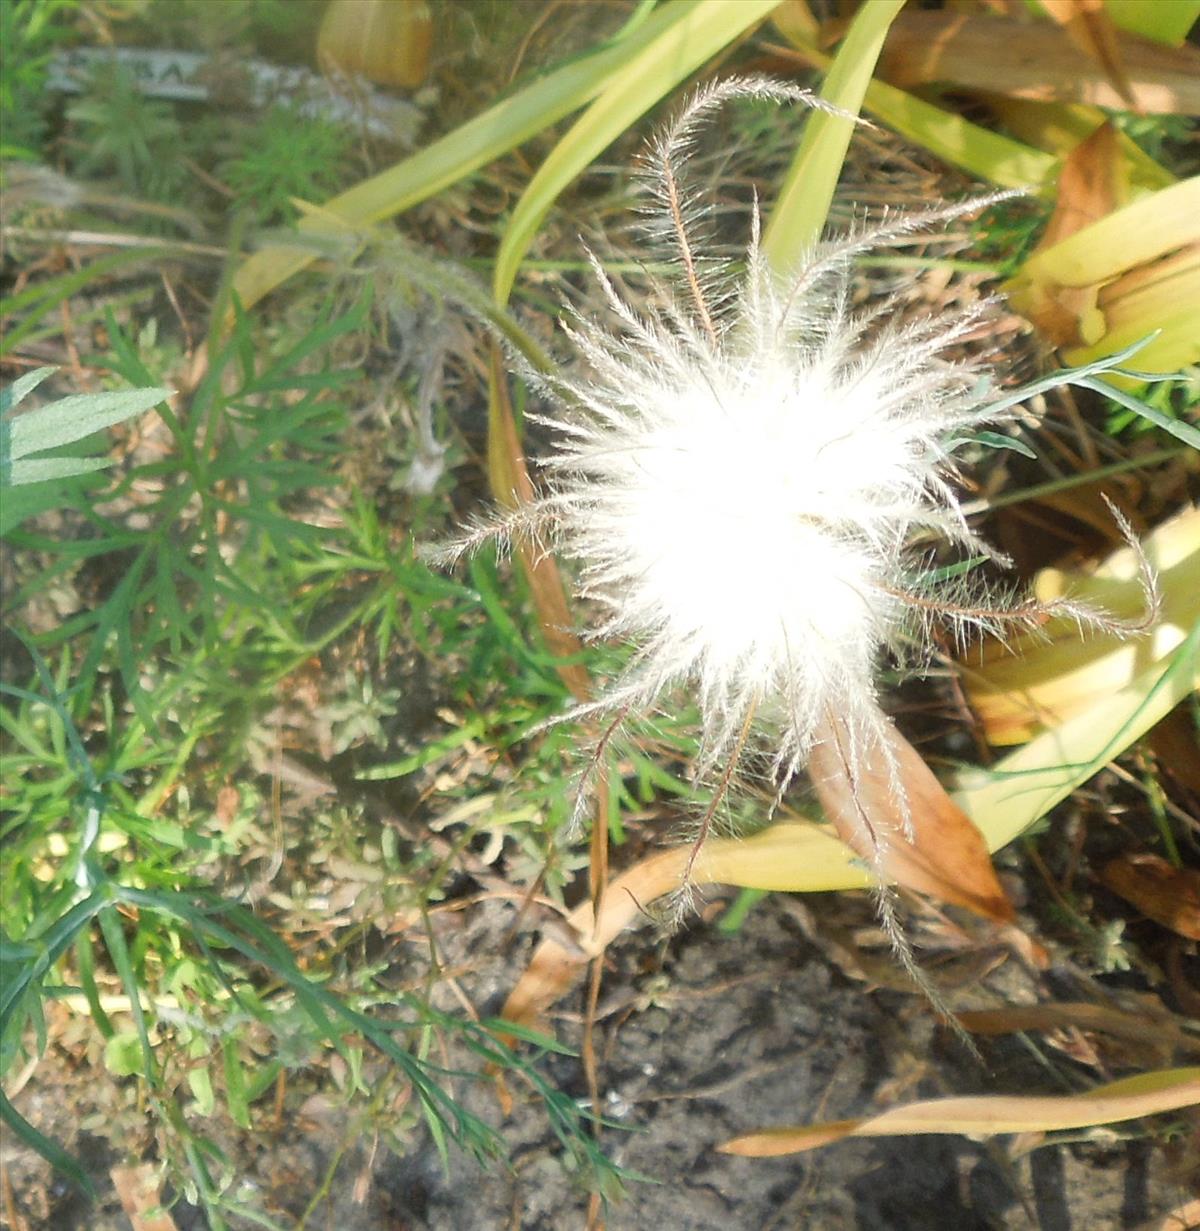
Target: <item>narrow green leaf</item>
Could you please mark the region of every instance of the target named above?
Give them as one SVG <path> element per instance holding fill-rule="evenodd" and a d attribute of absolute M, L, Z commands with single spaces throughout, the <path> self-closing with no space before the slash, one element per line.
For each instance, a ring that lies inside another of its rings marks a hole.
<path fill-rule="evenodd" d="M 197 1067 L 189 1070 L 187 1074 L 187 1083 L 196 1102 L 198 1111 L 201 1116 L 208 1117 L 212 1115 L 216 1104 L 215 1094 L 210 1073 L 207 1068 Z"/>
<path fill-rule="evenodd" d="M 320 213 L 305 217 L 299 224 L 300 233 L 344 234 L 346 229 L 387 219 L 434 195 L 505 154 L 585 104 L 604 88 L 613 74 L 678 21 L 680 8 L 693 8 L 696 0 L 673 0 L 656 9 L 619 38 L 539 78 L 417 153 L 327 202 Z M 275 287 L 316 260 L 320 253 L 302 246 L 274 246 L 254 254 L 238 269 L 233 285 L 245 308 L 253 305 Z"/>
<path fill-rule="evenodd" d="M 735 935 L 740 932 L 746 920 L 756 905 L 768 895 L 768 891 L 750 888 L 742 888 L 732 904 L 718 920 L 717 929 L 722 935 Z"/>
<path fill-rule="evenodd" d="M 763 253 L 774 269 L 786 274 L 821 238 L 855 124 L 850 118 L 815 110 L 809 117 L 802 140 L 770 216 L 762 241 Z M 860 7 L 828 71 L 820 93 L 823 100 L 855 116 L 859 113 L 890 25 L 903 6 L 905 0 L 876 0 Z"/>
<path fill-rule="evenodd" d="M 253 1103 L 263 1096 L 273 1086 L 284 1066 L 278 1059 L 259 1064 L 257 1071 L 253 1073 L 252 1077 L 246 1088 L 246 1100 L 248 1105 Z"/>
<path fill-rule="evenodd" d="M 89 929 L 81 929 L 75 943 L 76 967 L 78 971 L 81 986 L 88 1004 L 92 1019 L 101 1035 L 107 1040 L 112 1038 L 115 1033 L 115 1029 L 101 1004 L 94 971 L 94 951 Z"/>
<path fill-rule="evenodd" d="M 54 307 L 70 298 L 91 282 L 132 264 L 153 264 L 179 254 L 175 249 L 165 247 L 118 251 L 99 258 L 80 269 L 46 283 L 37 282 L 20 293 L 0 302 L 0 317 L 12 322 L 15 313 L 29 305 L 30 310 L 22 320 L 6 329 L 0 336 L 0 355 L 10 354 L 37 328 L 39 323 Z"/>
<path fill-rule="evenodd" d="M 229 1113 L 232 1120 L 240 1127 L 248 1130 L 251 1126 L 249 1107 L 246 1090 L 245 1071 L 237 1052 L 237 1045 L 234 1039 L 226 1038 L 222 1044 L 226 1099 Z"/>
<path fill-rule="evenodd" d="M 149 562 L 148 548 L 142 549 L 95 618 L 95 631 L 83 661 L 78 670 L 78 679 L 84 681 L 89 680 L 98 668 L 105 652 L 110 635 L 121 626 L 128 626 L 133 605 L 145 570 Z M 136 674 L 131 685 L 137 689 Z"/>
<path fill-rule="evenodd" d="M 1179 419 L 1174 419 L 1130 394 L 1105 381 L 1092 377 L 1073 380 L 1070 383 L 1093 391 L 1144 418 L 1196 450 L 1200 450 L 1200 429 Z"/>
<path fill-rule="evenodd" d="M 420 1105 L 422 1112 L 442 1165 L 443 1171 L 448 1175 L 450 1171 L 449 1157 L 444 1128 L 441 1118 L 426 1100 L 421 1100 Z"/>
<path fill-rule="evenodd" d="M 705 62 L 775 8 L 779 0 L 678 0 L 663 9 L 671 12 L 672 21 L 636 55 L 609 76 L 602 93 L 552 151 L 525 190 L 514 209 L 497 253 L 493 277 L 493 294 L 498 305 L 507 302 L 519 267 L 543 218 L 562 190 L 639 117 Z M 885 0 L 890 6 L 901 0 Z"/>
<path fill-rule="evenodd" d="M 125 993 L 129 1000 L 143 1065 L 141 1075 L 152 1086 L 158 1083 L 157 1067 L 147 1025 L 140 998 L 140 987 L 132 965 L 120 918 L 111 905 L 98 912 L 97 919 L 110 958 L 121 980 Z"/>
<path fill-rule="evenodd" d="M 579 1053 L 551 1036 L 526 1025 L 500 1018 L 487 1018 L 478 1022 L 481 1027 L 494 1033 L 497 1037 L 493 1042 L 500 1051 L 509 1051 L 500 1040 L 506 1036 L 525 1042 L 545 1051 L 566 1056 L 574 1056 Z"/>
<path fill-rule="evenodd" d="M 297 343 L 285 354 L 276 360 L 259 375 L 246 382 L 241 392 L 242 396 L 268 391 L 285 391 L 307 387 L 306 382 L 315 382 L 317 388 L 324 388 L 331 378 L 329 374 L 301 374 L 297 370 L 305 359 L 328 346 L 332 341 L 359 328 L 370 309 L 371 295 L 365 291 L 349 311 L 331 320 L 327 319 L 308 329 Z"/>
<path fill-rule="evenodd" d="M 79 930 L 86 925 L 102 906 L 106 898 L 98 891 L 59 915 L 34 944 L 30 945 L 35 954 L 30 961 L 19 963 L 15 972 L 7 970 L 0 991 L 0 1034 L 7 1029 L 9 1019 L 23 995 L 30 986 L 39 982 L 72 943 Z M 52 901 L 48 905 L 53 907 L 57 904 Z"/>
<path fill-rule="evenodd" d="M 1018 452 L 1028 458 L 1036 460 L 1037 454 L 1024 442 L 1018 438 L 990 431 L 978 431 L 971 439 L 975 442 L 991 448 L 996 448 Z"/>
<path fill-rule="evenodd" d="M 483 718 L 474 718 L 441 739 L 428 742 L 417 752 L 400 760 L 368 768 L 357 772 L 355 778 L 362 781 L 389 781 L 405 776 L 426 765 L 433 763 L 455 748 L 478 737 L 486 727 Z"/>
<path fill-rule="evenodd" d="M 18 1138 L 43 1158 L 56 1170 L 92 1199 L 96 1196 L 95 1190 L 79 1163 L 56 1142 L 45 1136 L 20 1114 L 6 1096 L 0 1090 L 0 1118 Z"/>

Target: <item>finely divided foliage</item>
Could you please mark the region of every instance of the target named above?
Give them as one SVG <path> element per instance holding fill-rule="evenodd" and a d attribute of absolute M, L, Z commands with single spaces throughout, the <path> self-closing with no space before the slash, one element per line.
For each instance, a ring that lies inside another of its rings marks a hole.
<path fill-rule="evenodd" d="M 817 741 L 834 739 L 851 783 L 859 764 L 883 765 L 906 813 L 875 680 L 883 654 L 929 638 L 931 623 L 948 623 L 959 633 L 1066 614 L 1084 623 L 1107 623 L 1101 614 L 1072 603 L 990 602 L 958 578 L 946 579 L 910 546 L 918 532 L 997 559 L 966 523 L 954 486 L 954 449 L 983 425 L 1009 422 L 1017 412 L 1011 398 L 1001 407 L 981 365 L 950 356 L 977 326 L 987 304 L 908 324 L 889 301 L 862 312 L 851 306 L 851 260 L 861 251 L 897 243 L 1002 199 L 1005 193 L 893 219 L 819 247 L 788 277 L 769 267 L 759 247 L 757 217 L 743 271 L 735 273 L 704 260 L 693 210 L 677 172 L 702 114 L 731 96 L 814 102 L 807 93 L 770 82 L 741 80 L 702 89 L 654 147 L 652 158 L 658 234 L 672 245 L 678 285 L 655 287 L 655 305 L 635 311 L 592 262 L 617 323 L 615 332 L 577 313 L 566 328 L 587 374 L 535 379 L 562 409 L 546 419 L 559 441 L 543 464 L 547 493 L 536 502 L 463 537 L 459 552 L 491 537 L 530 536 L 577 563 L 580 593 L 608 612 L 592 635 L 625 639 L 636 647 L 628 667 L 604 694 L 565 717 L 608 711 L 615 719 L 653 708 L 676 685 L 695 690 L 703 719 L 701 773 L 736 762 L 752 735 L 769 747 L 780 792 L 804 765 Z M 890 837 L 865 813 L 861 822 L 877 852 Z"/>

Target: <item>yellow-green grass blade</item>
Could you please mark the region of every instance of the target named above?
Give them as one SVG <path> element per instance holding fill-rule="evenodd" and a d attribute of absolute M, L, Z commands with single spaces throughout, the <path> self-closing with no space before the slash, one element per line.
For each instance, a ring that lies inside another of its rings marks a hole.
<path fill-rule="evenodd" d="M 1106 10 L 1116 27 L 1138 33 L 1165 44 L 1178 45 L 1182 43 L 1195 23 L 1200 17 L 1200 0 L 1107 0 Z"/>
<path fill-rule="evenodd" d="M 1061 166 L 1060 160 L 1032 147 L 981 127 L 892 86 L 876 81 L 868 89 L 865 102 L 867 110 L 902 136 L 952 165 L 1004 188 L 1028 188 L 1048 194 L 1054 190 Z"/>
<path fill-rule="evenodd" d="M 873 80 L 865 91 L 863 109 L 908 140 L 925 148 L 945 162 L 1004 188 L 1028 188 L 1042 195 L 1051 195 L 1057 182 L 1062 160 L 1021 142 L 983 128 L 895 87 Z M 820 70 L 830 67 L 830 58 L 813 48 L 797 43 L 794 55 Z"/>
<path fill-rule="evenodd" d="M 1200 623 L 1171 654 L 1147 667 L 1125 689 L 1098 701 L 1089 711 L 1046 731 L 987 770 L 973 770 L 961 776 L 953 796 L 984 834 L 990 849 L 996 850 L 1014 840 L 1033 823 L 1142 736 L 1181 701 L 1200 688 Z"/>
<path fill-rule="evenodd" d="M 1200 360 L 1200 244 L 1187 253 L 1188 260 L 1155 284 L 1123 297 L 1104 312 L 1106 327 L 1102 336 L 1093 344 L 1064 351 L 1064 360 L 1074 366 L 1113 354 L 1149 336 L 1155 334 L 1138 353 L 1138 370 L 1145 373 L 1174 374 Z M 1112 383 L 1126 387 L 1137 387 L 1138 381 L 1114 375 Z"/>
<path fill-rule="evenodd" d="M 1085 104 L 1037 101 L 992 94 L 987 101 L 1010 134 L 1031 146 L 1057 158 L 1063 158 L 1109 119 L 1108 115 L 1098 107 Z M 1124 173 L 1128 179 L 1128 190 L 1131 198 L 1160 190 L 1177 182 L 1177 177 L 1153 159 L 1124 132 L 1118 132 L 1117 139 Z"/>
<path fill-rule="evenodd" d="M 1083 287 L 1107 282 L 1136 265 L 1145 264 L 1174 249 L 1200 242 L 1200 176 L 1194 176 L 1148 197 L 1142 197 L 1031 257 L 1023 267 L 1017 281 L 1049 281 L 1061 286 Z"/>
<path fill-rule="evenodd" d="M 1112 631 L 1079 637 L 1077 626 L 1067 619 L 1049 622 L 1035 633 L 1016 634 L 1009 642 L 988 644 L 974 666 L 975 653 L 965 653 L 960 665 L 969 702 L 991 744 L 1023 744 L 1052 725 L 1091 711 L 1100 699 L 1126 687 L 1152 662 L 1164 662 L 1184 641 L 1200 620 L 1200 509 L 1186 509 L 1142 538 L 1142 550 L 1157 576 L 1160 603 L 1154 629 L 1139 638 Z M 1147 605 L 1138 555 L 1125 546 L 1091 571 L 1044 569 L 1036 577 L 1033 590 L 1040 602 L 1051 603 L 1066 596 L 1105 612 L 1118 621 L 1137 622 Z"/>
<path fill-rule="evenodd" d="M 389 168 L 331 199 L 299 224 L 300 232 L 319 233 L 331 229 L 332 217 L 322 220 L 321 211 L 354 227 L 387 219 L 430 197 L 505 154 L 595 97 L 620 69 L 677 24 L 695 4 L 693 0 L 675 0 L 652 13 L 625 36 L 530 83 L 450 133 Z M 248 307 L 318 258 L 318 251 L 303 245 L 274 245 L 252 255 L 238 270 L 232 285 L 243 305 Z"/>
<path fill-rule="evenodd" d="M 493 278 L 493 293 L 497 303 L 506 303 L 520 265 L 543 218 L 564 188 L 630 125 L 696 69 L 749 28 L 767 16 L 779 0 L 677 0 L 671 7 L 673 20 L 607 78 L 602 93 L 551 152 L 522 195 L 505 230 L 496 259 Z"/>
<path fill-rule="evenodd" d="M 769 218 L 762 244 L 765 257 L 775 269 L 786 273 L 818 242 L 823 231 L 855 125 L 850 115 L 858 115 L 890 25 L 901 9 L 905 0 L 878 0 L 860 8 L 827 72 L 820 97 L 848 114 L 841 115 L 815 110 L 807 121 L 804 134 Z"/>
<path fill-rule="evenodd" d="M 987 769 L 965 771 L 951 796 L 981 831 L 991 852 L 1006 846 L 1143 735 L 1190 693 L 1200 688 L 1200 624 L 1174 652 L 1143 670 L 1126 688 L 1097 702 L 1088 712 L 1047 731 Z M 860 860 L 830 832 L 812 823 L 779 823 L 749 838 L 711 840 L 702 850 L 693 869 L 698 881 L 780 891 L 809 892 L 861 888 L 872 883 Z"/>
<path fill-rule="evenodd" d="M 1151 372 L 1173 372 L 1200 359 L 1200 211 L 1200 175 L 1138 199 L 1029 258 L 1006 288 L 1015 307 L 1037 321 L 1044 305 L 1065 304 L 1078 316 L 1078 338 L 1066 340 L 1073 345 L 1066 358 L 1076 364 L 1111 353 L 1156 333 L 1138 357 L 1138 369 Z"/>

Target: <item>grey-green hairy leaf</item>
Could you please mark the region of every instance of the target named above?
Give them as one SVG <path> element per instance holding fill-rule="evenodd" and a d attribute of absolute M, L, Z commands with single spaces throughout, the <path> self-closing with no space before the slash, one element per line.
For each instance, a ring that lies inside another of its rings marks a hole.
<path fill-rule="evenodd" d="M 10 420 L 6 455 L 0 455 L 0 465 L 14 462 L 26 456 L 80 440 L 148 409 L 170 396 L 171 391 L 161 388 L 150 388 L 106 393 L 73 395 Z M 14 465 L 13 484 L 25 481 L 17 476 L 17 469 Z"/>
<path fill-rule="evenodd" d="M 104 393 L 73 395 L 21 414 L 13 414 L 22 401 L 57 369 L 45 366 L 27 373 L 0 392 L 0 489 L 5 494 L 0 512 L 0 535 L 4 535 L 30 517 L 68 502 L 79 484 L 72 482 L 107 467 L 110 459 L 100 456 L 30 456 L 82 441 L 167 399 L 171 391 L 157 387 Z"/>
<path fill-rule="evenodd" d="M 947 442 L 947 448 L 956 448 L 964 444 L 973 443 L 987 447 L 1014 451 L 1032 459 L 1036 459 L 1036 453 L 1026 444 L 1017 438 L 1000 433 L 984 430 L 957 436 Z"/>
<path fill-rule="evenodd" d="M 7 415 L 10 410 L 18 404 L 45 379 L 58 369 L 51 366 L 46 366 L 31 371 L 18 378 L 12 385 L 0 390 L 0 415 Z"/>
<path fill-rule="evenodd" d="M 13 477 L 9 479 L 7 471 L 3 472 L 7 485 L 20 486 L 74 476 L 103 469 L 111 463 L 108 458 L 51 457 L 47 458 L 34 458 L 23 461 L 13 468 Z"/>

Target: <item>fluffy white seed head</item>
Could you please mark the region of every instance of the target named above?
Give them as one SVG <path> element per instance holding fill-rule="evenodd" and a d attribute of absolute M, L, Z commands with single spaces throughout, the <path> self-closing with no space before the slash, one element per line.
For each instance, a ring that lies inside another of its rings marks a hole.
<path fill-rule="evenodd" d="M 542 463 L 547 492 L 540 500 L 465 536 L 443 559 L 491 538 L 526 537 L 575 562 L 580 592 L 607 612 L 592 635 L 624 639 L 636 648 L 627 669 L 598 700 L 576 707 L 567 717 L 607 709 L 620 713 L 653 709 L 677 685 L 694 690 L 704 720 L 700 772 L 737 755 L 751 729 L 766 739 L 782 789 L 807 759 L 819 731 L 835 727 L 845 735 L 844 756 L 851 765 L 869 748 L 888 762 L 887 721 L 877 703 L 876 676 L 884 652 L 942 620 L 962 631 L 1042 618 L 1053 609 L 1030 602 L 989 608 L 961 578 L 946 581 L 910 548 L 918 531 L 991 555 L 966 524 L 953 485 L 953 451 L 978 425 L 1012 418 L 1013 398 L 993 406 L 988 375 L 977 365 L 953 357 L 987 305 L 905 325 L 900 307 L 885 302 L 863 313 L 850 308 L 851 259 L 863 250 L 898 243 L 1013 194 L 1003 194 L 899 217 L 821 246 L 786 279 L 769 268 L 759 248 L 757 218 L 743 271 L 717 268 L 697 250 L 677 172 L 702 114 L 731 95 L 813 101 L 805 92 L 765 81 L 734 81 L 701 90 L 655 146 L 651 190 L 674 261 L 675 281 L 652 296 L 661 306 L 635 310 L 592 262 L 617 325 L 610 328 L 578 313 L 566 328 L 581 361 L 574 375 L 549 379 L 530 374 L 557 407 L 543 419 L 557 442 Z M 1058 607 L 1083 622 L 1103 622 L 1083 606 L 1064 603 Z"/>
<path fill-rule="evenodd" d="M 598 699 L 577 706 L 561 720 L 607 710 L 614 713 L 585 777 L 595 770 L 605 741 L 628 713 L 650 711 L 680 685 L 694 691 L 702 717 L 701 774 L 726 762 L 692 851 L 693 861 L 749 737 L 771 751 L 780 794 L 821 740 L 853 804 L 843 820 L 872 865 L 881 920 L 899 961 L 944 1016 L 949 1012 L 916 963 L 887 886 L 887 853 L 912 821 L 891 728 L 877 700 L 876 679 L 882 657 L 906 640 L 929 641 L 934 626 L 998 632 L 1014 622 L 1032 626 L 1057 613 L 1100 629 L 1137 631 L 1156 617 L 1155 579 L 1122 517 L 1113 513 L 1138 555 L 1150 612 L 1133 627 L 1071 600 L 988 602 L 967 579 L 930 568 L 929 536 L 996 558 L 967 526 L 954 486 L 954 450 L 982 424 L 1008 421 L 1016 412 L 1017 394 L 996 398 L 983 366 L 956 358 L 987 304 L 906 325 L 900 305 L 884 302 L 863 313 L 850 308 L 851 261 L 862 250 L 899 243 L 1013 194 L 1003 194 L 898 217 L 820 247 L 787 279 L 770 269 L 759 250 L 757 216 L 743 271 L 720 266 L 694 239 L 692 198 L 680 189 L 679 170 L 703 113 L 728 97 L 748 96 L 826 106 L 802 91 L 767 81 L 732 81 L 700 91 L 654 146 L 650 191 L 659 216 L 649 231 L 666 243 L 675 277 L 640 312 L 621 298 L 593 260 L 616 324 L 612 329 L 578 313 L 566 328 L 581 361 L 571 376 L 547 378 L 528 373 L 556 406 L 543 418 L 557 441 L 542 465 L 546 494 L 474 529 L 435 556 L 448 561 L 490 539 L 526 541 L 573 561 L 580 591 L 606 613 L 591 635 L 623 639 L 635 648 L 627 668 Z M 880 774 L 889 802 L 877 815 Z"/>
<path fill-rule="evenodd" d="M 772 274 L 752 249 L 741 291 L 711 332 L 676 313 L 639 317 L 604 283 L 623 326 L 617 334 L 578 318 L 569 332 L 587 365 L 587 376 L 557 383 L 559 444 L 544 465 L 551 494 L 546 501 L 556 547 L 577 563 L 582 591 L 609 611 L 600 633 L 630 639 L 640 648 L 630 672 L 614 689 L 613 699 L 645 706 L 678 682 L 696 687 L 704 716 L 706 761 L 721 756 L 753 710 L 772 730 L 778 763 L 790 774 L 802 763 L 823 715 L 837 713 L 865 731 L 875 722 L 875 676 L 881 651 L 911 622 L 908 602 L 914 561 L 907 548 L 915 530 L 929 528 L 972 543 L 950 486 L 947 440 L 987 417 L 980 374 L 943 356 L 972 324 L 972 313 L 917 327 L 892 327 L 847 309 L 847 258 L 823 249 L 809 266 L 821 268 L 800 294 Z"/>

